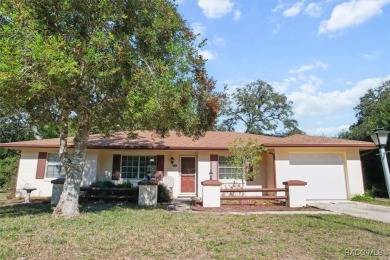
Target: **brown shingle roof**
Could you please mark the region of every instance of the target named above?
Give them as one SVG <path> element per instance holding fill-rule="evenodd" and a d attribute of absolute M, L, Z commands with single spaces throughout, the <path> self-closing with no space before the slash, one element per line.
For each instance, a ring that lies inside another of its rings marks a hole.
<path fill-rule="evenodd" d="M 341 139 L 317 137 L 301 135 L 295 135 L 284 138 L 233 132 L 224 132 L 210 131 L 202 138 L 195 140 L 189 137 L 179 136 L 172 130 L 167 138 L 161 138 L 149 131 L 136 131 L 138 138 L 134 139 L 130 139 L 127 132 L 119 132 L 109 137 L 102 135 L 90 135 L 88 143 L 88 148 L 95 149 L 137 149 L 178 150 L 227 150 L 228 144 L 238 138 L 248 139 L 252 138 L 257 140 L 259 144 L 262 144 L 268 147 L 350 147 L 373 148 L 375 147 L 374 143 Z M 55 148 L 59 147 L 59 138 L 49 139 L 26 141 L 0 144 L 0 147 L 11 148 Z M 68 138 L 68 146 L 73 148 L 73 138 Z"/>
<path fill-rule="evenodd" d="M 352 140 L 333 138 L 321 137 L 315 136 L 301 135 L 297 134 L 283 138 L 281 138 L 275 142 L 271 143 L 263 143 L 267 146 L 278 147 L 351 147 L 374 148 L 376 147 L 373 142 L 369 142 Z"/>

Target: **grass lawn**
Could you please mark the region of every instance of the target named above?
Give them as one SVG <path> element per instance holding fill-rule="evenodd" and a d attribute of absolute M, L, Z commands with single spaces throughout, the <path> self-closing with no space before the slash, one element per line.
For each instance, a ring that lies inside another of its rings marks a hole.
<path fill-rule="evenodd" d="M 11 206 L 0 206 L 0 259 L 11 258 L 56 259 L 60 258 L 73 259 L 116 259 L 120 258 L 135 259 L 260 259 L 273 257 L 277 258 L 308 259 L 316 258 L 331 259 L 343 258 L 347 249 L 360 253 L 365 251 L 358 250 L 377 250 L 372 252 L 389 254 L 376 259 L 390 257 L 390 224 L 341 215 L 226 215 L 209 213 L 169 212 L 163 209 L 145 209 L 126 203 L 86 203 L 81 205 L 82 215 L 74 219 L 55 219 L 51 217 L 52 207 L 47 204 L 23 204 Z"/>
<path fill-rule="evenodd" d="M 12 193 L 7 192 L 9 193 L 4 192 L 0 192 L 0 200 L 7 200 L 8 198 L 6 197 Z"/>
<path fill-rule="evenodd" d="M 389 206 L 390 208 L 390 200 L 380 200 L 376 199 L 372 201 L 368 201 L 364 203 L 366 203 L 378 205 Z"/>

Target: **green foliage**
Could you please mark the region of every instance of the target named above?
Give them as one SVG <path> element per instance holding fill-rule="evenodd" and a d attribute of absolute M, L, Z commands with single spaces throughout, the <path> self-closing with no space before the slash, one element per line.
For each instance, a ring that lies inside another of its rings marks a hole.
<path fill-rule="evenodd" d="M 365 202 L 369 201 L 373 201 L 374 199 L 374 198 L 367 194 L 363 194 L 365 195 L 355 195 L 351 197 L 351 200 L 354 201 L 365 201 Z"/>
<path fill-rule="evenodd" d="M 0 160 L 0 188 L 8 189 L 12 189 L 16 184 L 16 180 L 19 157 L 19 156 L 15 155 L 17 156 L 12 156 L 1 159 Z"/>
<path fill-rule="evenodd" d="M 357 122 L 351 126 L 348 131 L 343 132 L 339 134 L 339 137 L 349 139 L 367 141 L 372 141 L 370 136 L 375 129 L 380 127 L 389 130 L 390 128 L 390 80 L 387 80 L 377 87 L 373 89 L 369 89 L 365 95 L 361 97 L 359 105 L 355 107 Z M 366 190 L 371 190 L 373 196 L 378 197 L 388 197 L 382 166 L 377 149 L 370 151 L 365 151 L 361 153 L 362 166 L 364 175 L 364 181 Z M 389 154 L 387 154 L 389 160 Z"/>
<path fill-rule="evenodd" d="M 134 188 L 134 185 L 130 182 L 122 182 L 124 183 L 117 184 L 116 187 L 121 188 Z"/>
<path fill-rule="evenodd" d="M 95 182 L 90 185 L 91 187 L 104 188 L 116 187 L 116 184 L 110 181 L 97 181 L 99 182 Z"/>
<path fill-rule="evenodd" d="M 340 133 L 340 138 L 345 138 L 358 140 L 371 141 L 370 136 L 375 129 L 378 128 L 390 129 L 390 80 L 387 80 L 378 87 L 374 89 L 369 89 L 365 95 L 362 98 L 361 96 L 359 105 L 355 107 L 357 122 L 350 127 L 348 131 Z"/>
<path fill-rule="evenodd" d="M 246 133 L 261 134 L 277 131 L 278 127 L 282 125 L 285 133 L 278 133 L 278 135 L 285 135 L 289 133 L 303 133 L 298 129 L 298 125 L 297 121 L 292 119 L 293 114 L 292 109 L 292 102 L 287 101 L 287 97 L 283 94 L 278 93 L 274 91 L 273 87 L 264 81 L 259 80 L 257 81 L 246 84 L 245 87 L 238 89 L 223 102 L 222 101 L 223 107 L 221 114 L 221 116 L 227 117 L 218 128 L 221 130 L 230 131 L 234 131 L 236 125 L 240 122 L 244 124 Z"/>
<path fill-rule="evenodd" d="M 74 194 L 78 188 L 74 183 L 80 183 L 86 155 L 86 144 L 90 133 L 95 132 L 108 134 L 120 130 L 152 130 L 163 136 L 171 129 L 187 136 L 200 137 L 213 126 L 219 107 L 218 103 L 219 95 L 214 92 L 215 81 L 207 75 L 203 58 L 199 55 L 195 36 L 177 11 L 175 4 L 168 0 L 131 0 L 108 1 L 96 0 L 86 1 L 64 0 L 3 0 L 0 9 L 0 109 L 8 113 L 16 109 L 27 115 L 30 123 L 40 129 L 45 127 L 59 134 L 61 141 L 59 156 L 67 172 L 67 181 L 74 184 L 63 186 L 71 190 L 65 194 Z M 75 149 L 73 156 L 67 153 L 67 137 L 73 132 Z M 65 201 L 76 204 L 78 200 L 69 198 L 59 201 L 55 214 L 61 214 L 61 208 Z M 77 207 L 73 205 L 74 212 L 67 211 L 68 217 L 77 215 Z"/>
<path fill-rule="evenodd" d="M 2 21 L 0 48 L 2 54 L 0 58 L 0 99 L 5 109 L 11 110 L 17 107 L 28 113 L 30 120 L 41 127 L 50 126 L 60 132 L 74 124 L 76 129 L 80 128 L 79 114 L 85 111 L 88 115 L 89 129 L 98 132 L 110 133 L 110 131 L 143 129 L 154 130 L 164 135 L 171 129 L 177 130 L 187 135 L 199 136 L 213 125 L 218 108 L 216 96 L 213 92 L 215 82 L 207 76 L 204 66 L 204 61 L 197 53 L 195 37 L 178 13 L 174 5 L 168 0 L 140 1 L 97 1 L 88 2 L 67 0 L 21 1 L 6 0 L 0 8 L 0 17 Z"/>
<path fill-rule="evenodd" d="M 134 184 L 133 186 L 131 182 L 125 182 L 120 184 L 116 184 L 110 181 L 98 181 L 100 182 L 95 182 L 89 186 L 92 186 L 90 187 L 105 188 L 134 188 Z M 170 202 L 172 198 L 171 197 L 169 190 L 164 184 L 159 184 L 158 187 L 158 195 L 157 199 L 158 203 L 166 202 Z M 108 192 L 104 191 L 99 192 L 102 194 L 106 194 Z M 138 196 L 138 192 L 134 195 Z M 131 194 L 133 193 L 132 191 Z"/>
<path fill-rule="evenodd" d="M 383 172 L 381 176 L 383 180 L 381 184 L 383 185 L 378 184 L 374 181 L 370 180 L 369 183 L 371 184 L 369 188 L 366 189 L 366 194 L 374 198 L 388 198 L 389 195 L 386 187 L 384 178 L 383 174 Z"/>
<path fill-rule="evenodd" d="M 166 202 L 170 202 L 172 200 L 169 189 L 167 187 L 165 184 L 159 184 L 158 187 L 158 193 L 157 202 L 159 203 Z"/>
<path fill-rule="evenodd" d="M 233 153 L 233 156 L 229 157 L 228 164 L 235 166 L 236 169 L 240 169 L 240 172 L 236 172 L 242 174 L 242 179 L 248 181 L 254 181 L 256 174 L 255 166 L 256 168 L 258 164 L 261 161 L 263 152 L 267 151 L 267 148 L 259 144 L 258 144 L 257 140 L 249 138 L 250 139 L 245 140 L 241 138 L 236 138 L 233 142 L 229 143 L 229 151 Z"/>
<path fill-rule="evenodd" d="M 26 121 L 25 117 L 21 114 L 14 113 L 6 115 L 1 109 L 0 111 L 0 143 L 28 140 L 33 139 L 34 136 L 29 126 Z M 4 149 L 0 148 L 0 188 L 10 189 L 14 187 L 16 183 L 16 179 L 18 166 L 18 161 L 20 156 L 18 151 L 14 150 Z"/>

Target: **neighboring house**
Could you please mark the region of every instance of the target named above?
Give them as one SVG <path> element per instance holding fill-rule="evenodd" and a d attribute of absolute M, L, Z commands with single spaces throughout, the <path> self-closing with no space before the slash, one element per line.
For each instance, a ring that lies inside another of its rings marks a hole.
<path fill-rule="evenodd" d="M 205 136 L 198 140 L 182 136 L 177 136 L 175 132 L 171 132 L 169 137 L 162 139 L 150 132 L 137 131 L 138 136 L 132 140 L 127 133 L 121 132 L 109 137 L 101 135 L 91 135 L 88 142 L 88 150 L 83 177 L 82 186 L 88 186 L 95 181 L 111 181 L 116 183 L 129 181 L 135 184 L 142 179 L 152 176 L 156 176 L 171 187 L 174 197 L 187 196 L 202 196 L 202 181 L 210 179 L 209 173 L 213 172 L 213 179 L 218 179 L 226 186 L 242 186 L 243 181 L 234 174 L 234 169 L 226 163 L 226 156 L 232 155 L 228 149 L 228 144 L 238 138 L 246 139 L 252 138 L 268 148 L 261 162 L 255 168 L 257 175 L 253 182 L 244 183 L 244 187 L 269 188 L 279 188 L 284 187 L 283 182 L 289 180 L 301 180 L 307 182 L 307 199 L 312 200 L 343 200 L 349 198 L 352 194 L 364 194 L 364 189 L 361 164 L 359 151 L 376 148 L 373 143 L 358 141 L 300 135 L 295 135 L 283 138 L 232 132 L 207 132 Z M 64 175 L 64 170 L 58 159 L 57 153 L 60 139 L 46 139 L 0 144 L 0 147 L 21 150 L 21 157 L 19 165 L 17 181 L 17 192 L 23 196 L 23 188 L 30 187 L 37 188 L 31 196 L 51 196 L 52 185 L 50 181 Z M 73 144 L 70 137 L 68 142 L 71 153 Z"/>

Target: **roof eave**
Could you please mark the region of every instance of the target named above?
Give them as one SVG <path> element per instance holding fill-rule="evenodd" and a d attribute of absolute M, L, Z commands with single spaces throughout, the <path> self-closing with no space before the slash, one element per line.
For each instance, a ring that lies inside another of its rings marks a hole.
<path fill-rule="evenodd" d="M 278 148 L 287 147 L 285 148 L 292 147 L 313 147 L 313 148 L 317 147 L 319 148 L 324 147 L 328 147 L 347 148 L 354 148 L 375 149 L 376 147 L 375 145 L 367 144 L 264 144 L 264 146 L 271 148 Z"/>
<path fill-rule="evenodd" d="M 121 150 L 127 150 L 125 149 L 132 150 L 228 150 L 228 148 L 226 147 L 190 147 L 168 146 L 112 146 L 97 145 L 93 146 L 87 146 L 88 149 L 94 149 Z M 10 144 L 8 145 L 4 144 L 0 144 L 0 148 L 5 148 L 18 150 L 23 149 L 29 148 L 36 149 L 42 149 L 59 148 L 59 146 L 57 145 L 30 145 Z M 74 145 L 69 145 L 68 148 L 74 148 Z"/>

